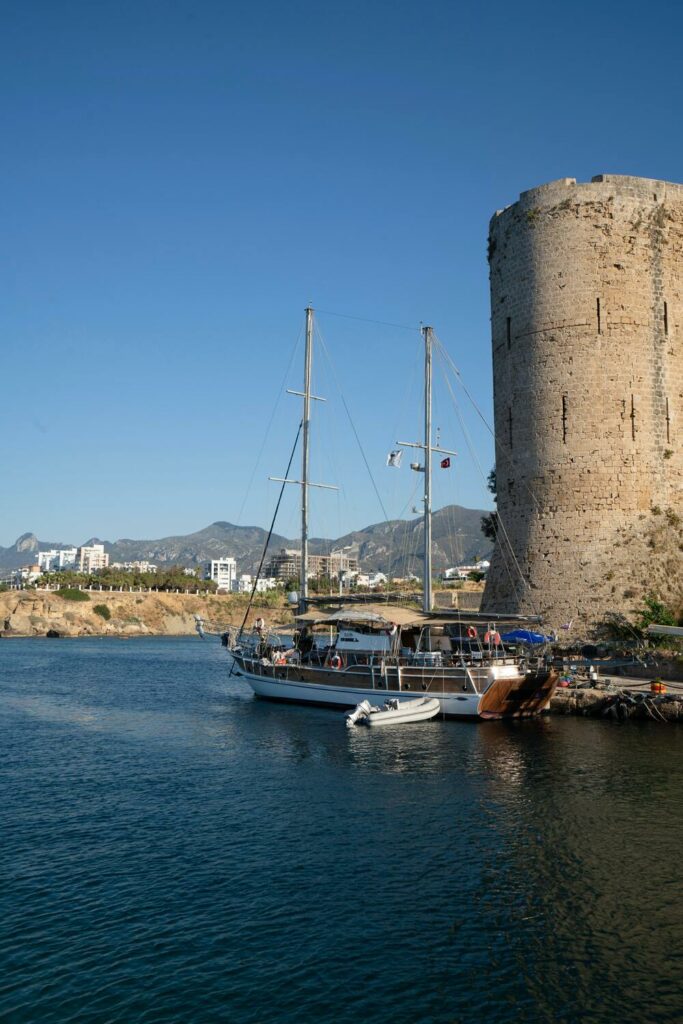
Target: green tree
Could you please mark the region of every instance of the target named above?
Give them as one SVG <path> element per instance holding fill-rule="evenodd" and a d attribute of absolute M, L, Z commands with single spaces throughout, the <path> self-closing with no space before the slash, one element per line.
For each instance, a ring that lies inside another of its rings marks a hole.
<path fill-rule="evenodd" d="M 674 626 L 677 625 L 676 618 L 672 610 L 665 605 L 654 596 L 648 596 L 644 598 L 644 607 L 638 610 L 638 618 L 636 622 L 637 628 L 644 632 L 650 624 L 654 624 Z"/>
<path fill-rule="evenodd" d="M 496 541 L 499 527 L 499 520 L 497 511 L 494 511 L 481 517 L 481 529 L 485 537 L 494 542 Z M 489 474 L 487 480 L 487 489 L 497 498 L 497 488 L 496 469 L 494 465 Z"/>

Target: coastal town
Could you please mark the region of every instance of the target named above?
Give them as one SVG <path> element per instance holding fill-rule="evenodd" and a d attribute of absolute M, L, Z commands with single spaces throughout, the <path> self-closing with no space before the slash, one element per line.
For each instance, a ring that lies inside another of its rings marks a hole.
<path fill-rule="evenodd" d="M 126 586 L 140 588 L 155 589 L 155 578 L 169 569 L 145 560 L 122 562 L 111 561 L 102 542 L 76 547 L 62 547 L 39 551 L 34 562 L 0 573 L 0 588 L 19 590 L 28 588 L 51 589 L 69 585 L 70 578 L 76 586 L 83 585 L 82 577 L 88 577 L 88 585 L 121 589 Z M 181 574 L 186 577 L 186 590 L 196 590 L 199 583 L 205 588 L 220 594 L 237 594 L 262 593 L 288 587 L 295 589 L 301 577 L 302 565 L 301 551 L 284 547 L 270 557 L 260 575 L 239 571 L 237 559 L 229 554 L 208 560 L 197 566 L 175 566 L 174 576 Z M 346 550 L 332 550 L 328 555 L 310 555 L 307 574 L 312 590 L 339 593 L 380 590 L 388 586 L 410 586 L 420 581 L 415 573 L 405 577 L 390 576 L 382 572 L 363 572 L 357 555 Z M 486 558 L 473 563 L 446 568 L 439 576 L 439 582 L 447 586 L 467 580 L 478 582 L 485 580 L 490 563 Z"/>

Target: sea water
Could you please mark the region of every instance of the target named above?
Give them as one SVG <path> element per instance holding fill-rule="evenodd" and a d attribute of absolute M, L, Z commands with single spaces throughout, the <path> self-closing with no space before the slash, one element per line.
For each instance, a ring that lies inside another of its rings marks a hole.
<path fill-rule="evenodd" d="M 230 669 L 228 655 L 216 642 L 182 639 L 0 641 L 0 1021 L 57 1024 L 348 1022 L 666 1022 L 683 1020 L 682 730 L 679 726 L 550 717 L 521 723 L 430 722 L 384 730 L 346 729 L 341 712 L 260 702 Z"/>

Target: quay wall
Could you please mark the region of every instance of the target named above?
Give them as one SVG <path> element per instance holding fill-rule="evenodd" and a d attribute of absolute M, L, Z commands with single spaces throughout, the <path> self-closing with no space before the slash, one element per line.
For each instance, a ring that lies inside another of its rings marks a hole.
<path fill-rule="evenodd" d="M 551 626 L 573 621 L 573 632 L 584 632 L 612 612 L 629 615 L 651 593 L 680 607 L 683 603 L 683 185 L 635 177 L 600 175 L 587 184 L 564 178 L 522 193 L 519 201 L 491 218 L 489 244 L 498 509 L 504 529 L 497 541 L 482 606 L 484 610 L 542 613 Z"/>

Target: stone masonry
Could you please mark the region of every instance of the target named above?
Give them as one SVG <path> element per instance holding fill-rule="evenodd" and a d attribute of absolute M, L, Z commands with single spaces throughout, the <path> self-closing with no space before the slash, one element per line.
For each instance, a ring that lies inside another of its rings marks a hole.
<path fill-rule="evenodd" d="M 565 178 L 524 192 L 516 203 L 492 217 L 489 238 L 498 507 L 501 524 L 483 603 L 484 611 L 540 612 L 550 627 L 573 621 L 573 633 L 586 633 L 612 612 L 628 615 L 652 594 L 681 607 L 683 593 L 683 185 L 627 176 L 599 175 L 588 184 Z"/>

